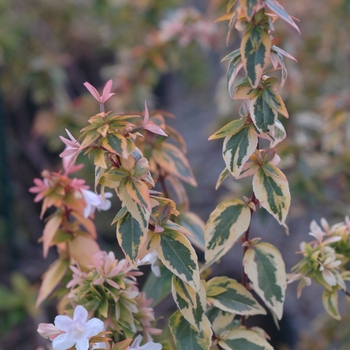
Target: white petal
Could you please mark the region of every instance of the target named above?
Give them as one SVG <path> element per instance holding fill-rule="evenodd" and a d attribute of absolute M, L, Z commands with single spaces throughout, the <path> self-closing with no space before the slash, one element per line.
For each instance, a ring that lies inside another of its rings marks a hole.
<path fill-rule="evenodd" d="M 89 348 L 89 341 L 87 337 L 81 337 L 81 338 L 77 340 L 75 346 L 76 346 L 76 350 L 88 350 Z"/>
<path fill-rule="evenodd" d="M 62 331 L 67 332 L 71 330 L 73 322 L 71 318 L 67 316 L 61 315 L 59 315 L 55 317 L 54 323 L 57 328 Z"/>
<path fill-rule="evenodd" d="M 130 348 L 131 349 L 135 349 L 139 348 L 139 346 L 142 340 L 142 336 L 140 335 L 138 335 L 134 340 L 131 345 Z"/>
<path fill-rule="evenodd" d="M 89 338 L 96 335 L 101 332 L 104 331 L 104 322 L 97 318 L 91 318 L 86 324 L 85 333 L 84 331 L 85 336 Z"/>
<path fill-rule="evenodd" d="M 75 340 L 70 337 L 69 337 L 67 333 L 63 334 L 62 334 L 55 338 L 52 343 L 52 346 L 54 350 L 66 350 L 70 348 L 75 344 Z"/>
<path fill-rule="evenodd" d="M 83 322 L 81 323 L 86 323 L 87 321 L 88 316 L 88 312 L 83 306 L 79 305 L 75 308 L 73 319 L 75 322 L 78 321 Z"/>

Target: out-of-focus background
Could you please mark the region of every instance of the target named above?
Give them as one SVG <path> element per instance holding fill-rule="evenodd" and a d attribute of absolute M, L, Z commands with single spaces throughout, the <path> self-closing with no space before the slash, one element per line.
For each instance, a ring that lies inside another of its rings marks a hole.
<path fill-rule="evenodd" d="M 219 60 L 238 46 L 238 34 L 234 31 L 226 47 L 227 22 L 214 23 L 215 19 L 224 13 L 226 0 L 215 0 L 0 0 L 0 296 L 0 350 L 33 349 L 46 343 L 35 331 L 39 322 L 52 322 L 55 311 L 55 302 L 46 302 L 40 310 L 33 308 L 41 276 L 56 256 L 52 250 L 47 259 L 43 259 L 41 245 L 38 240 L 42 234 L 43 222 L 39 219 L 40 203 L 33 203 L 33 195 L 27 191 L 43 169 L 59 170 L 62 164 L 58 155 L 64 147 L 58 136 L 64 134 L 67 127 L 76 137 L 91 115 L 98 113 L 98 105 L 82 84 L 86 81 L 101 89 L 107 80 L 112 79 L 115 96 L 107 103 L 107 109 L 115 111 L 142 111 L 145 99 L 149 107 L 169 111 L 177 117 L 169 123 L 182 134 L 188 146 L 188 157 L 198 182 L 198 188 L 188 188 L 192 210 L 205 221 L 221 199 L 249 195 L 249 182 L 228 180 L 216 192 L 214 188 L 217 178 L 224 166 L 220 141 L 207 141 L 210 134 L 237 115 L 238 103 L 231 100 L 226 88 L 226 66 Z M 301 241 L 308 240 L 309 222 L 324 217 L 332 224 L 342 220 L 349 213 L 350 193 L 350 42 L 350 2 L 346 0 L 280 0 L 287 11 L 300 20 L 301 36 L 285 23 L 277 21 L 275 35 L 279 40 L 279 46 L 294 56 L 298 62 L 287 60 L 289 76 L 282 93 L 291 117 L 285 124 L 289 137 L 277 148 L 282 160 L 282 167 L 289 180 L 293 199 L 288 221 L 290 235 L 286 236 L 283 229 L 261 211 L 254 219 L 251 235 L 273 243 L 282 251 L 288 271 L 300 258 L 295 254 Z M 323 311 L 321 299 L 322 290 L 315 285 L 307 288 L 300 299 L 296 299 L 296 286 L 290 285 L 287 291 L 287 299 L 280 333 L 267 318 L 256 319 L 272 337 L 275 349 L 349 349 L 350 310 L 346 300 L 340 300 L 343 320 L 339 322 L 330 321 Z M 116 250 L 115 228 L 106 224 L 116 215 L 112 208 L 111 213 L 98 213 L 96 218 L 101 244 L 105 249 Z M 222 261 L 213 273 L 239 276 L 241 272 L 241 247 L 234 247 L 235 251 Z M 92 186 L 91 168 L 87 165 L 81 175 Z M 171 306 L 171 301 L 156 311 L 158 316 Z"/>

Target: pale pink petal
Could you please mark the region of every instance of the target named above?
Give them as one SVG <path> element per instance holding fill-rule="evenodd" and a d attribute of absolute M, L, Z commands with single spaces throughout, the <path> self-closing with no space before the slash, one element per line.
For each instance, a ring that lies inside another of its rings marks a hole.
<path fill-rule="evenodd" d="M 85 81 L 84 85 L 95 99 L 99 102 L 101 102 L 101 99 L 99 94 L 95 87 L 93 87 L 90 83 L 86 82 Z"/>
<path fill-rule="evenodd" d="M 38 327 L 37 332 L 44 338 L 52 340 L 56 337 L 61 334 L 61 331 L 56 327 L 52 324 L 40 323 Z"/>

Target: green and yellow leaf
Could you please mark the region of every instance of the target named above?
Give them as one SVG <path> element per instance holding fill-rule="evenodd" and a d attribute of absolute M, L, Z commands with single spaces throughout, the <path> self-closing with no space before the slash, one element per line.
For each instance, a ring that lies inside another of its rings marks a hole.
<path fill-rule="evenodd" d="M 258 333 L 250 330 L 242 329 L 236 329 L 231 331 L 225 335 L 224 340 L 220 340 L 219 344 L 223 349 L 228 350 L 273 350 L 273 347 L 268 343 L 266 339 L 262 338 Z"/>
<path fill-rule="evenodd" d="M 212 307 L 208 310 L 207 310 L 206 314 L 211 324 L 211 326 L 215 334 L 220 336 L 220 334 L 227 331 L 227 330 L 231 330 L 237 327 L 237 326 L 234 320 L 235 316 L 235 314 L 233 313 L 227 312 L 215 307 Z"/>
<path fill-rule="evenodd" d="M 128 158 L 128 156 L 132 153 L 133 149 L 132 144 L 134 144 L 127 141 L 127 140 L 122 134 L 118 133 L 116 133 L 110 134 L 112 133 L 106 135 L 108 136 L 102 139 L 102 146 L 110 152 L 114 154 L 116 154 L 122 157 L 123 158 Z"/>
<path fill-rule="evenodd" d="M 146 238 L 144 231 L 137 220 L 129 213 L 122 218 L 122 219 L 118 221 L 117 226 L 117 238 L 118 242 L 124 253 L 126 257 L 133 266 L 136 267 L 139 254 L 139 252 Z"/>
<path fill-rule="evenodd" d="M 138 204 L 143 207 L 149 212 L 152 210 L 150 201 L 149 192 L 148 186 L 142 181 L 134 178 L 130 178 L 132 179 L 127 179 L 123 185 L 126 190 L 127 193 L 132 199 L 134 201 Z"/>
<path fill-rule="evenodd" d="M 274 216 L 281 225 L 284 224 L 289 210 L 291 198 L 288 183 L 283 173 L 276 167 L 268 163 L 259 169 L 255 174 L 253 180 L 253 189 L 256 197 L 260 203 L 270 214 Z"/>
<path fill-rule="evenodd" d="M 247 31 L 243 36 L 241 43 L 241 49 L 242 59 L 246 73 L 251 84 L 253 88 L 257 88 L 259 84 L 265 68 L 268 65 L 271 47 L 271 40 L 270 35 L 258 26 L 254 26 L 251 30 Z"/>
<path fill-rule="evenodd" d="M 230 171 L 225 167 L 221 173 L 220 174 L 215 187 L 216 190 L 220 187 L 224 180 L 230 175 Z"/>
<path fill-rule="evenodd" d="M 276 315 L 279 320 L 282 318 L 283 309 L 283 305 L 285 297 L 286 283 L 286 278 L 285 265 L 281 255 L 277 248 L 270 244 L 265 242 L 259 242 L 252 245 L 246 252 L 243 260 L 244 270 L 253 284 L 253 288 L 255 291 L 265 303 Z"/>
<path fill-rule="evenodd" d="M 205 258 L 208 265 L 216 261 L 227 252 L 247 229 L 249 225 L 251 218 L 250 210 L 242 200 L 227 200 L 219 204 L 211 214 L 205 228 L 205 241 L 206 245 Z"/>
<path fill-rule="evenodd" d="M 195 291 L 199 291 L 201 286 L 198 267 L 197 258 L 195 251 L 188 240 L 183 234 L 170 230 L 165 230 L 160 234 L 161 240 L 160 244 L 156 249 L 159 258 L 165 266 L 183 281 L 191 286 Z"/>
<path fill-rule="evenodd" d="M 205 315 L 203 321 L 203 328 L 200 332 L 196 331 L 194 327 L 189 324 L 187 320 L 183 316 L 180 311 L 177 311 L 170 317 L 169 322 L 170 330 L 173 336 L 174 341 L 177 349 L 186 350 L 209 350 L 211 345 L 212 329 L 211 331 L 210 323 Z"/>
<path fill-rule="evenodd" d="M 262 0 L 240 0 L 240 3 L 242 7 L 244 13 L 248 21 L 250 22 L 255 14 L 256 13 L 265 6 L 265 2 Z"/>
<path fill-rule="evenodd" d="M 119 192 L 118 194 L 122 201 L 124 206 L 126 206 L 128 210 L 132 216 L 140 225 L 140 226 L 144 232 L 148 232 L 148 225 L 150 217 L 150 212 L 142 206 L 135 202 L 129 195 L 126 188 L 122 187 L 123 188 L 119 188 Z"/>
<path fill-rule="evenodd" d="M 262 94 L 257 95 L 257 96 L 250 100 L 250 109 L 249 107 L 251 117 L 255 125 L 259 132 L 264 133 L 272 133 L 277 117 L 277 111 L 271 108 L 263 98 Z"/>
<path fill-rule="evenodd" d="M 211 140 L 225 137 L 228 135 L 230 135 L 238 132 L 245 126 L 245 122 L 243 118 L 235 120 L 234 120 L 230 122 L 223 127 L 219 130 L 210 136 L 208 140 Z"/>
<path fill-rule="evenodd" d="M 234 81 L 237 75 L 244 65 L 241 55 L 235 57 L 230 61 L 227 72 L 227 85 L 231 98 L 233 95 L 231 92 L 233 84 Z"/>
<path fill-rule="evenodd" d="M 262 92 L 262 96 L 266 103 L 273 109 L 287 118 L 289 117 L 289 115 L 281 96 L 270 87 L 266 87 Z"/>
<path fill-rule="evenodd" d="M 192 212 L 183 212 L 179 217 L 179 223 L 193 235 L 188 237 L 192 244 L 198 248 L 203 251 L 205 251 L 205 242 L 204 238 L 205 224 L 201 218 L 199 216 Z"/>
<path fill-rule="evenodd" d="M 339 313 L 338 306 L 338 291 L 336 290 L 333 291 L 325 290 L 322 295 L 322 301 L 325 309 L 330 316 L 337 320 L 341 320 L 341 317 Z"/>
<path fill-rule="evenodd" d="M 247 124 L 237 132 L 230 135 L 226 136 L 223 144 L 223 157 L 227 168 L 236 179 L 238 178 L 244 165 L 248 160 L 249 158 L 254 152 L 257 146 L 258 140 L 253 124 Z"/>
<path fill-rule="evenodd" d="M 153 156 L 156 163 L 166 172 L 178 177 L 185 182 L 193 186 L 197 186 L 197 184 L 187 159 L 184 155 L 178 148 L 171 144 L 166 142 L 162 142 L 160 147 L 153 150 Z"/>
<path fill-rule="evenodd" d="M 190 286 L 174 275 L 172 282 L 172 294 L 175 302 L 179 310 L 185 318 L 198 332 L 202 330 L 205 313 L 206 301 L 205 294 L 205 290 L 203 286 L 201 288 L 199 292 L 194 291 Z"/>
<path fill-rule="evenodd" d="M 206 282 L 207 296 L 207 302 L 224 311 L 234 313 L 240 315 L 249 315 L 266 314 L 265 310 L 256 300 L 253 296 L 244 286 L 233 279 L 226 277 L 216 277 Z"/>

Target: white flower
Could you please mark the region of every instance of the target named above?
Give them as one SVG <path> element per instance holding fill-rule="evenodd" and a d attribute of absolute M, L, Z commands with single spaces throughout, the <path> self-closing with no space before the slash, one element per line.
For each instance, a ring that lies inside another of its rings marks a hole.
<path fill-rule="evenodd" d="M 107 200 L 103 200 L 102 196 L 95 193 L 89 190 L 83 189 L 82 188 L 82 192 L 85 202 L 86 202 L 86 206 L 84 210 L 84 215 L 86 218 L 93 214 L 95 211 L 95 209 L 102 210 L 106 211 L 110 209 L 111 205 L 111 201 Z M 105 198 L 110 198 L 112 197 L 112 193 L 105 193 Z"/>
<path fill-rule="evenodd" d="M 84 307 L 79 305 L 74 309 L 73 319 L 67 316 L 60 315 L 55 317 L 54 325 L 50 324 L 40 324 L 38 330 L 39 334 L 46 338 L 53 339 L 52 346 L 54 350 L 66 350 L 75 345 L 77 350 L 89 350 L 89 339 L 98 334 L 104 330 L 104 324 L 99 318 L 93 318 L 88 321 L 88 312 Z"/>
<path fill-rule="evenodd" d="M 158 259 L 157 253 L 154 249 L 153 251 L 145 256 L 142 260 L 138 260 L 138 266 L 151 264 L 151 267 L 152 271 L 156 277 L 160 277 L 161 276 L 160 267 L 157 265 Z"/>
<path fill-rule="evenodd" d="M 142 336 L 140 335 L 138 335 L 133 342 L 129 348 L 129 350 L 137 349 L 146 350 L 160 350 L 162 349 L 162 345 L 158 343 L 150 342 L 147 343 L 141 346 L 140 345 L 142 340 Z"/>

